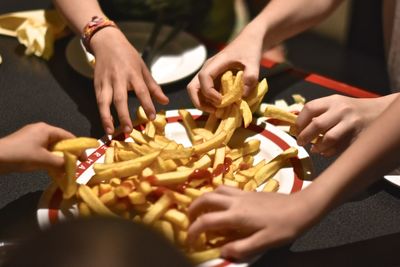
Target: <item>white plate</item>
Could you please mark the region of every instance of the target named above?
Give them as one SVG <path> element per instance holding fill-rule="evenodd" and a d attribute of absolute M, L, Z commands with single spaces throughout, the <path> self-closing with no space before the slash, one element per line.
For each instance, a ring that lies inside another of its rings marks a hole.
<path fill-rule="evenodd" d="M 400 186 L 400 175 L 385 175 L 384 178 L 385 179 L 394 185 L 398 186 L 399 188 Z"/>
<path fill-rule="evenodd" d="M 151 67 L 151 73 L 158 84 L 162 85 L 177 81 L 191 75 L 199 69 L 205 61 L 207 57 L 207 52 L 205 46 L 192 36 L 185 32 L 181 32 L 168 44 L 154 61 Z M 68 44 L 66 50 L 66 58 L 71 67 L 79 73 L 89 78 L 93 78 L 93 68 L 89 61 L 95 57 L 82 48 L 79 37 L 74 37 Z M 144 22 L 120 22 L 118 25 L 127 38 L 134 46 L 138 51 L 142 50 L 152 30 L 153 24 Z M 161 30 L 156 45 L 164 39 L 173 28 L 165 25 Z"/>
<path fill-rule="evenodd" d="M 271 159 L 279 154 L 284 150 L 292 146 L 297 147 L 299 151 L 298 157 L 291 161 L 291 166 L 283 168 L 273 178 L 278 180 L 280 184 L 278 192 L 289 194 L 301 190 L 311 182 L 301 180 L 298 176 L 305 178 L 310 178 L 312 169 L 310 158 L 304 148 L 297 146 L 296 142 L 292 137 L 270 124 L 266 124 L 262 118 L 260 118 L 246 129 L 241 128 L 236 131 L 234 137 L 237 144 L 243 143 L 245 140 L 254 139 L 261 140 L 260 151 L 255 157 L 255 164 L 263 159 Z M 62 193 L 54 186 L 50 186 L 43 194 L 40 200 L 37 212 L 37 217 L 40 228 L 44 229 L 57 222 L 77 215 L 77 209 L 75 204 L 62 202 Z M 87 183 L 94 174 L 92 166 L 94 162 L 104 162 L 104 153 L 107 147 L 105 141 L 109 138 L 104 138 L 98 142 L 102 144 L 97 150 L 88 151 L 88 160 L 79 164 L 77 174 L 77 182 L 83 184 Z M 167 111 L 168 123 L 165 130 L 165 136 L 186 146 L 191 145 L 183 125 L 179 122 L 180 118 L 177 110 Z M 223 259 L 217 259 L 200 264 L 201 267 L 228 266 L 248 266 L 249 262 L 237 263 L 231 263 Z M 204 122 L 205 118 L 199 110 L 187 110 L 195 117 L 199 123 Z M 125 141 L 132 141 L 129 137 Z M 257 189 L 261 190 L 263 185 Z"/>

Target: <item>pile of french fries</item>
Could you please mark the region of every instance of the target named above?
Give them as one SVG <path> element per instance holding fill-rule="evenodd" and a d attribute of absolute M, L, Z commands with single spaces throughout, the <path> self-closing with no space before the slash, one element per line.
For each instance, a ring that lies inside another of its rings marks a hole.
<path fill-rule="evenodd" d="M 229 143 L 236 129 L 240 127 L 246 127 L 252 122 L 252 114 L 258 107 L 268 89 L 266 79 L 262 80 L 247 98 L 242 98 L 243 91 L 242 70 L 234 74 L 230 70 L 221 77 L 221 86 L 222 100 L 215 113 L 210 114 L 202 128 L 187 110 L 178 110 L 192 146 L 186 147 L 164 136 L 167 123 L 165 113 L 159 113 L 154 121 L 149 121 L 141 107 L 137 110 L 137 120 L 134 125 L 144 127 L 144 130 L 134 129 L 130 135 L 134 142 L 112 141 L 105 153 L 104 163 L 95 163 L 93 167 L 95 174 L 86 185 L 77 185 L 75 181 L 76 162 L 77 156 L 85 148 L 97 146 L 92 139 L 76 139 L 66 140 L 55 145 L 54 150 L 62 153 L 66 161 L 66 170 L 64 179 L 54 178 L 64 194 L 64 198 L 76 198 L 80 216 L 92 216 L 97 215 L 123 218 L 152 225 L 183 250 L 196 263 L 203 262 L 220 256 L 219 247 L 230 240 L 228 234 L 203 233 L 194 244 L 188 245 L 186 241 L 188 228 L 190 223 L 187 212 L 192 201 L 207 192 L 212 192 L 218 185 L 227 185 L 249 191 L 258 191 L 273 192 L 279 189 L 279 181 L 272 178 L 279 170 L 287 164 L 287 160 L 297 156 L 297 150 L 293 146 L 268 162 L 265 158 L 255 164 L 254 159 L 260 148 L 260 140 L 252 139 L 245 142 L 239 147 L 230 147 Z"/>

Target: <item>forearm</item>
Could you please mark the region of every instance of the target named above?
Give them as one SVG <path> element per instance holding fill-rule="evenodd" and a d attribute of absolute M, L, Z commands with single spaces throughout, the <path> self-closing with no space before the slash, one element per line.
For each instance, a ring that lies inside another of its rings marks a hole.
<path fill-rule="evenodd" d="M 336 8 L 343 0 L 293 0 L 289 1 L 285 0 L 272 0 L 263 10 L 246 28 L 255 31 L 263 36 L 264 44 L 264 48 L 267 49 L 296 34 L 299 33 L 316 24 L 322 20 Z"/>
<path fill-rule="evenodd" d="M 90 21 L 93 16 L 105 16 L 99 5 L 97 0 L 53 0 L 53 1 L 57 8 L 65 18 L 70 26 L 74 31 L 76 33 L 80 35 L 82 34 L 82 31 L 86 24 Z"/>
<path fill-rule="evenodd" d="M 352 195 L 364 189 L 369 185 L 400 164 L 400 132 L 400 126 L 398 116 L 400 113 L 400 97 L 397 97 L 391 104 L 359 137 L 328 169 L 321 174 L 309 188 L 301 192 L 313 206 L 320 215 L 331 209 L 348 198 Z"/>

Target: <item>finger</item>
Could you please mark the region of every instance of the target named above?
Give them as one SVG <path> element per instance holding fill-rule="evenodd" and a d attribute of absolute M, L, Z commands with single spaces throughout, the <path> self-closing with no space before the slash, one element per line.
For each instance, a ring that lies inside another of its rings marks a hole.
<path fill-rule="evenodd" d="M 327 132 L 324 136 L 320 138 L 319 142 L 312 147 L 314 153 L 319 153 L 325 157 L 329 157 L 339 153 L 344 150 L 350 145 L 352 141 L 352 137 L 354 137 L 354 133 L 352 129 L 348 128 L 344 122 L 334 127 Z"/>
<path fill-rule="evenodd" d="M 297 138 L 298 142 L 298 144 L 300 144 L 304 145 L 309 143 L 320 135 L 325 133 L 330 129 L 340 122 L 341 117 L 339 116 L 341 115 L 334 112 L 326 112 L 317 117 L 312 118 L 311 122 L 301 131 L 299 133 Z"/>
<path fill-rule="evenodd" d="M 224 211 L 220 211 L 216 212 L 213 212 L 205 214 L 197 218 L 191 225 L 188 230 L 188 242 L 190 243 L 194 241 L 201 233 L 208 231 L 214 231 L 230 229 L 234 227 L 235 222 L 235 218 L 228 213 Z"/>
<path fill-rule="evenodd" d="M 304 108 L 301 111 L 298 116 L 296 120 L 296 128 L 299 133 L 307 126 L 309 125 L 313 118 L 318 116 L 325 112 L 327 109 L 327 105 L 325 105 L 325 103 L 324 98 L 316 100 L 312 101 L 311 101 L 305 104 Z"/>
<path fill-rule="evenodd" d="M 214 105 L 216 105 L 220 104 L 222 97 L 220 93 L 215 89 L 214 81 L 219 75 L 219 74 L 223 72 L 219 70 L 212 65 L 214 64 L 211 64 L 199 72 L 198 76 L 200 85 L 200 91 L 203 95 L 207 101 L 208 101 Z"/>
<path fill-rule="evenodd" d="M 122 83 L 118 81 L 114 81 L 113 87 L 114 87 L 113 103 L 117 112 L 120 124 L 121 130 L 126 133 L 130 133 L 132 130 L 132 124 L 129 112 L 127 93 L 127 85 L 123 85 Z"/>
<path fill-rule="evenodd" d="M 332 147 L 334 148 L 329 149 L 325 151 L 322 151 L 320 154 L 325 157 L 330 157 L 336 154 L 340 151 L 342 150 L 340 149 L 339 149 Z"/>
<path fill-rule="evenodd" d="M 155 108 L 153 103 L 148 89 L 146 85 L 143 80 L 143 77 L 137 77 L 130 83 L 133 88 L 147 116 L 150 120 L 154 120 L 156 115 Z"/>
<path fill-rule="evenodd" d="M 213 113 L 215 112 L 215 108 L 211 105 L 206 102 L 202 96 L 200 92 L 200 85 L 197 74 L 188 85 L 187 88 L 188 94 L 194 106 L 198 109 L 202 110 L 206 112 Z"/>
<path fill-rule="evenodd" d="M 212 192 L 211 193 L 207 193 L 202 196 L 194 201 L 190 206 L 188 211 L 189 215 L 189 217 L 193 219 L 198 217 L 201 214 L 205 212 L 213 211 L 218 210 L 223 210 L 229 208 L 231 201 L 230 197 L 216 193 Z"/>
<path fill-rule="evenodd" d="M 256 88 L 258 82 L 259 70 L 258 65 L 256 66 L 246 66 L 246 67 L 243 74 L 243 86 L 244 86 L 243 90 L 243 94 L 244 96 L 248 96 L 250 92 Z"/>
<path fill-rule="evenodd" d="M 277 241 L 272 234 L 269 237 L 264 231 L 259 231 L 254 233 L 250 236 L 246 238 L 231 242 L 225 245 L 221 249 L 221 256 L 224 258 L 242 259 L 264 251 L 267 249 L 277 245 Z"/>
<path fill-rule="evenodd" d="M 70 139 L 76 137 L 73 134 L 63 129 L 58 127 L 50 126 L 49 131 L 48 140 L 48 144 L 51 145 L 61 140 L 66 139 Z"/>
<path fill-rule="evenodd" d="M 47 150 L 45 150 L 40 152 L 39 153 L 38 158 L 38 162 L 36 167 L 39 169 L 59 169 L 63 168 L 64 164 L 64 157 L 58 156 L 53 154 Z"/>
<path fill-rule="evenodd" d="M 155 98 L 158 103 L 165 105 L 169 103 L 169 99 L 164 93 L 160 87 L 156 82 L 147 68 L 148 67 L 143 66 L 142 71 L 143 76 L 151 95 Z"/>
<path fill-rule="evenodd" d="M 98 107 L 103 126 L 107 134 L 112 134 L 114 131 L 112 116 L 110 111 L 110 107 L 112 100 L 113 91 L 111 86 L 105 83 L 101 86 L 97 85 L 95 85 L 96 89 L 95 89 Z"/>

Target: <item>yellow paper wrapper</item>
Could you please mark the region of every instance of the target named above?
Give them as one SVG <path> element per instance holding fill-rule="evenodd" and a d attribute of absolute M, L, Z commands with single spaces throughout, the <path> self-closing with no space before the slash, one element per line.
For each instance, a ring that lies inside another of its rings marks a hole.
<path fill-rule="evenodd" d="M 55 39 L 64 35 L 65 35 L 66 24 L 56 10 L 36 10 L 34 11 L 28 11 L 11 13 L 5 14 L 0 16 L 0 34 L 15 37 L 17 37 L 18 41 L 26 47 L 25 53 L 28 55 L 34 54 L 34 55 L 48 59 L 52 56 L 53 52 L 54 44 Z"/>

